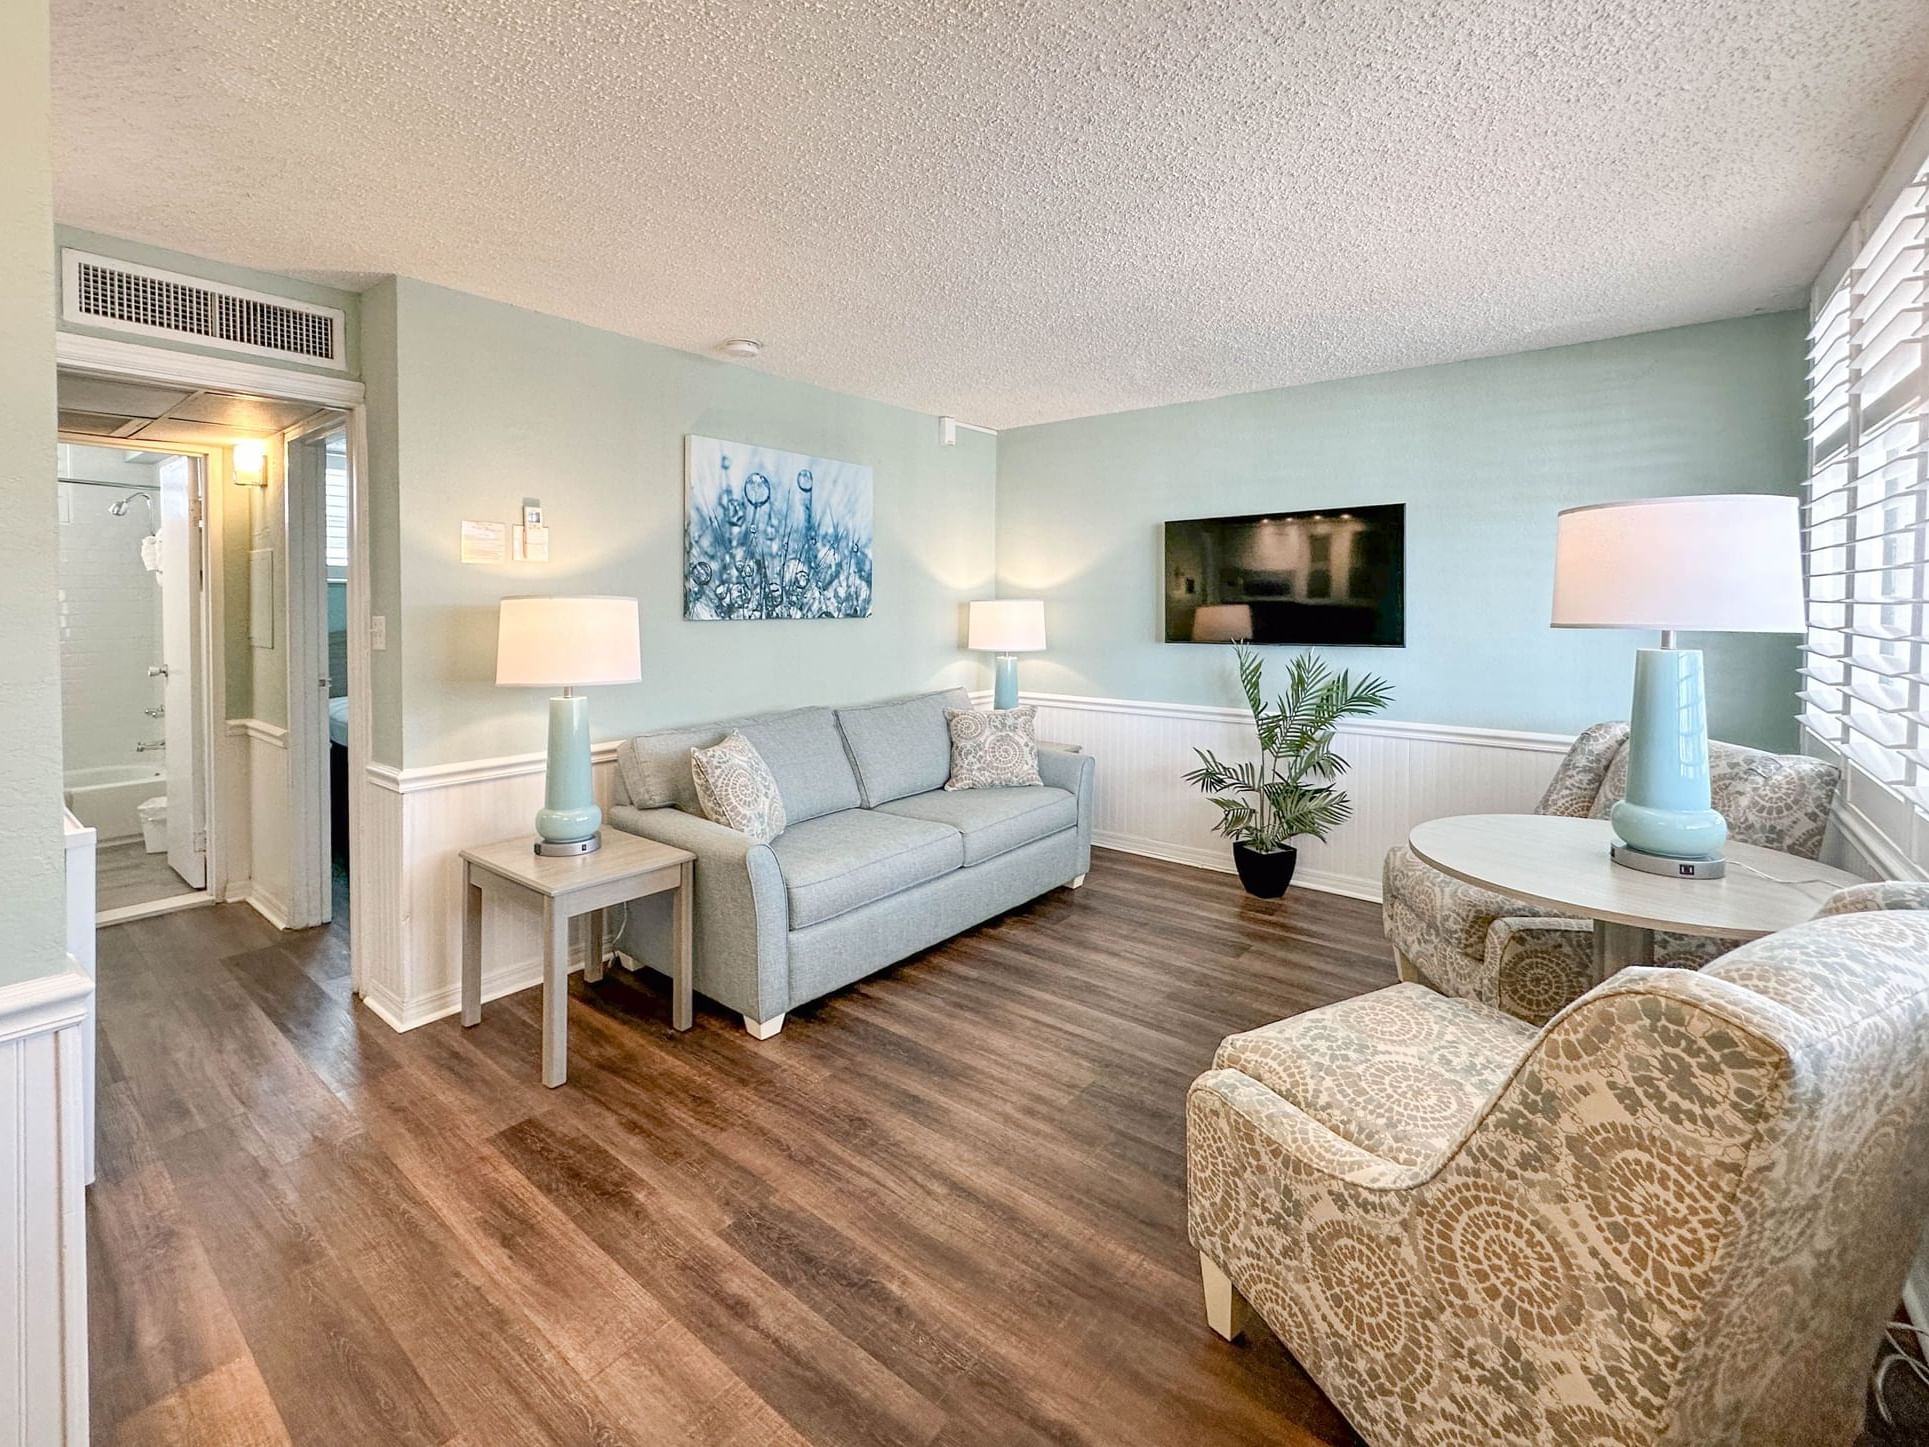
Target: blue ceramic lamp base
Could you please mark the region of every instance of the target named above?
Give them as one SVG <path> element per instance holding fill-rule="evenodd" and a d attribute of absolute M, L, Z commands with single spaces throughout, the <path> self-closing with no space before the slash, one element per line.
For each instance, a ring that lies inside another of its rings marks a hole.
<path fill-rule="evenodd" d="M 1612 852 L 1618 864 L 1685 878 L 1717 878 L 1728 830 L 1724 818 L 1712 808 L 1701 652 L 1664 647 L 1637 651 L 1630 725 L 1627 795 L 1613 807 L 1609 818 L 1622 846 Z"/>
<path fill-rule="evenodd" d="M 1002 654 L 996 656 L 996 671 L 993 707 L 998 710 L 1006 710 L 1016 707 L 1018 703 L 1017 668 L 1017 657 L 1013 654 Z"/>
<path fill-rule="evenodd" d="M 536 814 L 536 854 L 546 856 L 572 856 L 590 854 L 601 847 L 600 828 L 603 813 L 595 803 L 592 782 L 588 698 L 567 692 L 550 700 L 544 808 Z"/>

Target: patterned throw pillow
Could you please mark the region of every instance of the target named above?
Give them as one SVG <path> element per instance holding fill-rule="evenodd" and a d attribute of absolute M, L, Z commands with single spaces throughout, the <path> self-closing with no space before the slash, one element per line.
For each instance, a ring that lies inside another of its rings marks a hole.
<path fill-rule="evenodd" d="M 945 709 L 951 742 L 951 771 L 945 790 L 981 788 L 1035 786 L 1042 782 L 1038 771 L 1034 705 L 1021 705 L 1007 710 Z"/>
<path fill-rule="evenodd" d="M 710 747 L 690 750 L 691 769 L 698 800 L 705 817 L 751 838 L 754 842 L 766 844 L 783 832 L 787 822 L 782 800 L 773 777 L 757 750 L 741 732 L 733 730 L 722 742 Z"/>

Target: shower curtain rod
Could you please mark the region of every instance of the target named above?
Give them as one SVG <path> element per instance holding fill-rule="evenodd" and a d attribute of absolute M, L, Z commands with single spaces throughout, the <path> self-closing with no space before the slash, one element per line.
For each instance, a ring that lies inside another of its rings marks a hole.
<path fill-rule="evenodd" d="M 158 484 L 148 483 L 140 484 L 128 483 L 124 484 L 98 480 L 74 477 L 57 476 L 57 483 L 91 486 L 131 491 L 150 490 Z"/>

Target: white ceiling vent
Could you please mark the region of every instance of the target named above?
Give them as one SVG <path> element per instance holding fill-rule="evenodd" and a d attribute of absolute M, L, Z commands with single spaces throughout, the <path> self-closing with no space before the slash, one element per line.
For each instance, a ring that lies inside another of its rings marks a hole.
<path fill-rule="evenodd" d="M 291 360 L 345 370 L 343 312 L 71 249 L 63 250 L 63 318 L 74 324 L 186 341 L 227 351 Z"/>

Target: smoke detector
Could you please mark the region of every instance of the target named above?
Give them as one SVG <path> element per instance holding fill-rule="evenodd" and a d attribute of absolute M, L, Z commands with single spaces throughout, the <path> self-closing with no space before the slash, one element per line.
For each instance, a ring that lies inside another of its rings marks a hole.
<path fill-rule="evenodd" d="M 763 350 L 763 344 L 755 340 L 744 338 L 735 338 L 722 342 L 717 349 L 721 354 L 731 358 L 747 360 L 757 358 Z"/>

